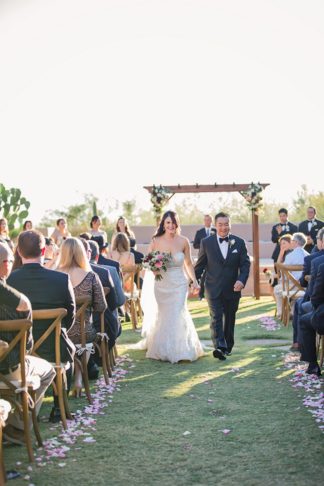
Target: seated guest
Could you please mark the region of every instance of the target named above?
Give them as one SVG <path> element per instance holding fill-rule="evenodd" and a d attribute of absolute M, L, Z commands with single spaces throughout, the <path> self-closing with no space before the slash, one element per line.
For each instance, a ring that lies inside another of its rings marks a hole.
<path fill-rule="evenodd" d="M 306 288 L 308 286 L 308 282 L 310 278 L 311 270 L 311 262 L 316 258 L 320 256 L 324 255 L 323 239 L 324 235 L 324 228 L 322 228 L 317 234 L 316 238 L 316 242 L 317 252 L 315 253 L 312 252 L 311 254 L 306 256 L 304 260 L 303 272 L 300 278 L 300 284 L 304 287 Z"/>
<path fill-rule="evenodd" d="M 12 251 L 13 251 L 14 247 L 12 240 L 10 239 L 9 232 L 8 223 L 6 218 L 0 218 L 0 242 L 3 243 L 7 244 Z"/>
<path fill-rule="evenodd" d="M 272 232 L 271 237 L 272 242 L 276 244 L 275 248 L 272 255 L 272 259 L 277 262 L 280 250 L 279 242 L 280 238 L 286 234 L 292 234 L 298 231 L 298 229 L 296 225 L 292 223 L 288 220 L 288 212 L 286 208 L 282 208 L 278 210 L 279 216 L 279 223 L 275 224 L 272 228 Z"/>
<path fill-rule="evenodd" d="M 307 243 L 305 247 L 305 251 L 311 252 L 315 245 L 317 232 L 324 226 L 324 222 L 320 220 L 316 219 L 316 207 L 311 206 L 307 208 L 307 219 L 299 224 L 298 231 L 304 233 L 307 238 Z"/>
<path fill-rule="evenodd" d="M 285 256 L 284 265 L 303 265 L 304 259 L 308 254 L 304 249 L 306 242 L 306 238 L 304 234 L 300 233 L 294 233 L 291 242 L 291 247 L 292 251 Z M 277 313 L 278 317 L 281 317 L 282 309 L 282 285 L 280 282 L 274 289 L 274 295 L 276 300 L 277 308 Z M 298 280 L 301 277 L 302 271 L 294 271 L 290 273 Z M 280 258 L 280 253 L 278 258 Z"/>
<path fill-rule="evenodd" d="M 135 266 L 135 260 L 134 256 L 130 251 L 130 245 L 129 240 L 124 233 L 118 233 L 115 237 L 112 243 L 112 247 L 111 251 L 109 255 L 111 258 L 119 263 L 123 272 L 123 286 L 126 291 L 129 291 L 131 287 L 131 274 L 123 269 L 129 266 Z"/>
<path fill-rule="evenodd" d="M 92 237 L 91 239 L 97 243 L 99 247 L 99 251 L 100 253 L 98 261 L 98 264 L 102 265 L 109 266 L 116 268 L 117 273 L 120 275 L 120 266 L 118 262 L 113 260 L 109 258 L 107 258 L 106 250 L 108 246 L 108 243 L 105 243 L 101 235 L 97 237 Z"/>
<path fill-rule="evenodd" d="M 300 317 L 300 330 L 302 335 L 301 352 L 301 360 L 308 362 L 309 365 L 306 371 L 309 374 L 321 375 L 321 370 L 317 362 L 316 337 L 316 333 L 323 335 L 324 333 L 324 265 L 323 263 L 319 266 L 314 285 L 313 292 L 311 296 L 311 300 L 314 310 Z"/>
<path fill-rule="evenodd" d="M 113 241 L 115 237 L 118 233 L 122 233 L 126 235 L 129 240 L 130 246 L 131 248 L 135 248 L 136 244 L 135 233 L 131 230 L 127 221 L 123 216 L 120 216 L 116 224 L 115 230 L 112 237 L 112 244 L 113 246 Z"/>
<path fill-rule="evenodd" d="M 69 275 L 71 280 L 76 300 L 83 297 L 90 297 L 92 302 L 92 310 L 99 313 L 105 310 L 107 306 L 103 289 L 99 278 L 91 269 L 84 247 L 79 239 L 72 237 L 67 239 L 62 243 L 61 250 L 60 259 L 58 267 L 59 272 L 63 272 Z M 96 336 L 96 331 L 93 325 L 91 311 L 87 307 L 85 318 L 86 342 L 91 344 Z M 81 345 L 80 320 L 76 319 L 74 324 L 69 330 L 69 336 L 74 344 Z M 78 397 L 81 393 L 82 385 L 81 370 L 76 365 L 75 374 L 75 393 Z"/>
<path fill-rule="evenodd" d="M 99 277 L 103 287 L 109 288 L 109 292 L 106 298 L 108 308 L 112 311 L 118 307 L 117 302 L 117 298 L 114 283 L 110 274 L 109 268 L 103 268 L 96 263 L 99 257 L 99 248 L 97 243 L 91 240 L 87 242 L 87 241 L 81 239 L 86 251 L 90 264 L 91 268 Z"/>
<path fill-rule="evenodd" d="M 44 263 L 44 267 L 49 268 L 55 269 L 57 265 L 57 261 L 59 256 L 59 250 L 57 246 L 52 238 L 45 238 L 45 244 Z"/>
<path fill-rule="evenodd" d="M 23 231 L 25 231 L 33 229 L 33 225 L 31 220 L 26 220 L 23 225 Z"/>
<path fill-rule="evenodd" d="M 56 222 L 56 227 L 54 231 L 51 236 L 51 237 L 54 241 L 55 244 L 60 247 L 63 241 L 67 238 L 71 236 L 71 235 L 67 228 L 67 223 L 65 219 L 63 218 L 59 218 Z"/>
<path fill-rule="evenodd" d="M 119 301 L 113 280 L 108 267 L 101 266 L 96 263 L 99 257 L 99 248 L 97 243 L 93 241 L 88 242 L 90 249 L 90 264 L 93 271 L 98 275 L 103 286 L 109 288 L 109 292 L 106 297 L 107 307 L 104 315 L 105 321 L 105 331 L 108 335 L 109 339 L 109 348 L 112 348 L 115 344 L 117 338 L 121 333 L 121 327 L 117 312 L 117 308 L 119 304 Z M 100 332 L 101 327 L 100 314 L 98 313 L 94 313 L 93 322 L 97 332 Z M 119 286 L 121 286 L 119 280 Z"/>
<path fill-rule="evenodd" d="M 133 254 L 135 259 L 135 263 L 138 264 L 142 263 L 144 256 L 144 254 L 136 249 L 136 241 L 134 232 L 131 230 L 127 221 L 122 215 L 117 221 L 115 230 L 113 234 L 112 239 L 111 248 L 113 245 L 113 241 L 115 237 L 118 233 L 122 233 L 126 235 L 128 237 L 130 245 L 130 250 Z"/>
<path fill-rule="evenodd" d="M 31 320 L 31 304 L 27 297 L 11 287 L 7 285 L 5 281 L 9 276 L 13 262 L 13 254 L 6 244 L 0 243 L 0 320 L 11 320 L 27 318 Z M 26 374 L 27 380 L 38 376 L 40 381 L 40 386 L 36 392 L 36 414 L 38 415 L 43 399 L 45 392 L 52 382 L 55 376 L 55 371 L 50 363 L 40 358 L 27 355 L 25 359 Z M 10 442 L 24 445 L 24 424 L 18 409 L 12 414 L 10 414 L 3 432 L 4 438 Z M 19 347 L 16 346 L 0 364 L 0 372 L 5 375 L 10 380 L 20 380 L 20 356 Z M 0 334 L 0 339 L 6 342 L 10 343 L 18 332 L 7 332 L 2 331 Z M 27 340 L 26 347 L 27 352 L 31 350 L 33 343 L 32 332 L 30 328 Z M 32 425 L 31 416 L 30 418 L 30 428 Z"/>
<path fill-rule="evenodd" d="M 211 235 L 213 230 L 212 225 L 212 218 L 209 214 L 205 214 L 207 215 L 204 215 L 204 227 L 198 230 L 195 235 L 194 239 L 193 246 L 196 250 L 200 248 L 200 243 L 202 239 L 207 237 Z"/>
<path fill-rule="evenodd" d="M 80 234 L 79 237 L 80 239 L 84 239 L 85 240 L 90 241 L 92 236 L 91 234 L 87 232 L 84 232 Z"/>
<path fill-rule="evenodd" d="M 68 336 L 66 330 L 70 328 L 74 321 L 75 313 L 75 302 L 73 290 L 69 276 L 56 271 L 44 268 L 42 265 L 42 258 L 45 251 L 45 238 L 39 231 L 32 230 L 20 233 L 18 240 L 18 251 L 22 259 L 23 266 L 12 272 L 8 279 L 8 284 L 26 295 L 29 299 L 34 310 L 64 308 L 68 311 L 62 322 L 61 344 L 61 361 L 73 363 L 75 348 Z M 43 358 L 50 362 L 55 362 L 55 337 L 53 332 L 44 342 L 38 350 L 38 354 Z M 49 320 L 38 321 L 33 330 L 34 339 L 37 340 L 53 322 Z M 56 422 L 60 416 L 57 397 L 54 397 L 54 406 L 51 413 L 51 419 Z M 70 386 L 71 374 L 71 368 L 67 373 L 68 383 L 68 387 Z"/>
<path fill-rule="evenodd" d="M 287 255 L 285 259 L 285 265 L 303 265 L 305 257 L 309 255 L 309 254 L 304 248 L 306 244 L 306 236 L 302 233 L 294 233 L 292 237 L 291 246 L 292 252 Z M 292 274 L 298 281 L 302 275 L 302 271 L 293 271 Z"/>
<path fill-rule="evenodd" d="M 291 348 L 293 350 L 299 350 L 301 341 L 299 327 L 300 319 L 302 315 L 313 310 L 310 300 L 319 265 L 324 262 L 324 227 L 317 234 L 317 245 L 320 250 L 316 253 L 312 253 L 305 257 L 303 271 L 300 281 L 301 285 L 306 288 L 304 296 L 296 300 L 294 309 L 293 320 L 293 327 L 294 331 L 293 344 Z"/>
<path fill-rule="evenodd" d="M 91 228 L 89 232 L 91 236 L 96 236 L 94 237 L 100 236 L 102 237 L 104 242 L 107 242 L 107 235 L 105 231 L 101 229 L 101 225 L 102 223 L 100 217 L 96 215 L 94 215 L 91 219 L 90 224 L 90 228 Z"/>
<path fill-rule="evenodd" d="M 91 240 L 89 243 L 91 248 L 91 257 L 90 264 L 98 267 L 103 268 L 108 270 L 114 285 L 116 300 L 116 307 L 122 306 L 125 302 L 125 295 L 123 291 L 119 274 L 114 266 L 106 265 L 99 264 L 100 255 L 100 251 L 99 246 L 95 241 Z"/>
<path fill-rule="evenodd" d="M 292 235 L 288 234 L 282 236 L 279 240 L 279 254 L 277 255 L 277 259 L 275 263 L 282 263 L 284 262 L 287 255 L 292 251 L 291 244 L 292 239 Z M 276 287 L 278 284 L 278 275 L 275 273 L 273 277 L 272 276 L 269 282 L 270 283 L 272 287 Z"/>

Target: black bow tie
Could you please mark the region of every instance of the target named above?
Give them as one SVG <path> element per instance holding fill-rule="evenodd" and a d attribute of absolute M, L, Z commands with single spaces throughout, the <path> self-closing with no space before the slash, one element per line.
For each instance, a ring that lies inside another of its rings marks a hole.
<path fill-rule="evenodd" d="M 226 242 L 230 241 L 229 240 L 229 237 L 228 236 L 224 238 L 219 237 L 219 243 L 221 243 L 225 241 Z"/>

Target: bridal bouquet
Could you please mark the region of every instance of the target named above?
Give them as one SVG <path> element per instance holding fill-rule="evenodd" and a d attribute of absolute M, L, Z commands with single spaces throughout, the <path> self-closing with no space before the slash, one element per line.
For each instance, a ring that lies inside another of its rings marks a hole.
<path fill-rule="evenodd" d="M 172 258 L 171 253 L 167 253 L 158 251 L 152 251 L 145 256 L 143 260 L 143 267 L 149 269 L 155 273 L 155 280 L 162 280 L 161 270 L 167 272 L 167 263 L 171 261 Z"/>

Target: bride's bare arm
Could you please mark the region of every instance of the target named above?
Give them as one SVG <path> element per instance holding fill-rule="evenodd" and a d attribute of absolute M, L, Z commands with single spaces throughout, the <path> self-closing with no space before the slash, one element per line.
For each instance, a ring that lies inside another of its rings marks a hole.
<path fill-rule="evenodd" d="M 189 242 L 187 238 L 185 240 L 184 254 L 185 256 L 185 263 L 186 269 L 191 280 L 192 280 L 194 289 L 199 287 L 195 274 L 194 268 L 192 263 L 191 250 Z"/>

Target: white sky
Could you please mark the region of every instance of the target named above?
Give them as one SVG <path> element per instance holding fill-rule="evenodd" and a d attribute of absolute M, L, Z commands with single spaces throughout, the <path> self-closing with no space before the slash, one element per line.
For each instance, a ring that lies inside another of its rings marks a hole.
<path fill-rule="evenodd" d="M 0 180 L 7 186 L 20 187 L 32 204 L 31 217 L 38 221 L 45 209 L 59 208 L 80 201 L 82 193 L 95 193 L 103 201 L 136 197 L 147 208 L 149 198 L 142 185 L 192 183 L 271 182 L 265 197 L 279 200 L 292 198 L 303 182 L 314 192 L 323 189 L 319 168 L 323 166 L 324 98 L 324 0 L 87 0 L 0 0 Z"/>

